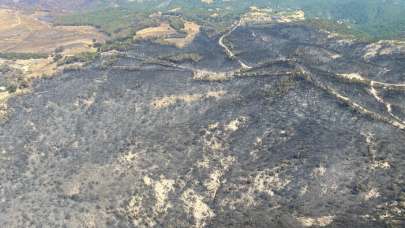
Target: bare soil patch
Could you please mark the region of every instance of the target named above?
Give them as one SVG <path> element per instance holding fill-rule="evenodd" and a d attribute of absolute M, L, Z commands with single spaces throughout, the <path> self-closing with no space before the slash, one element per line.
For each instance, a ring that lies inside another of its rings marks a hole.
<path fill-rule="evenodd" d="M 72 54 L 84 51 L 88 51 L 94 41 L 103 42 L 108 38 L 103 34 L 99 32 L 94 28 L 89 26 L 54 26 L 51 24 L 40 20 L 33 14 L 24 14 L 23 12 L 6 9 L 0 9 L 0 52 L 34 53 L 50 53 L 59 47 L 64 47 L 66 52 Z"/>

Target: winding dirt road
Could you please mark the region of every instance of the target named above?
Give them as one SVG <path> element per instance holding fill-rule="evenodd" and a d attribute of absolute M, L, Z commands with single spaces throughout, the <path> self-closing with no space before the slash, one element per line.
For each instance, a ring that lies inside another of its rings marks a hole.
<path fill-rule="evenodd" d="M 238 59 L 234 53 L 233 53 L 231 49 L 224 44 L 224 39 L 234 32 L 237 28 L 241 26 L 242 23 L 240 19 L 229 31 L 222 35 L 218 41 L 218 43 L 225 51 L 228 57 L 232 58 L 236 58 L 242 69 L 249 69 L 253 68 L 239 58 Z"/>

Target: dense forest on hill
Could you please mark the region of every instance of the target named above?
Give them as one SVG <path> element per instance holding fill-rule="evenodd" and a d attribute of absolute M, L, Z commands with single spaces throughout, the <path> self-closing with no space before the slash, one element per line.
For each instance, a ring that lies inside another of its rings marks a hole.
<path fill-rule="evenodd" d="M 373 39 L 380 39 L 403 38 L 405 31 L 405 1 L 399 0 L 387 0 L 383 2 L 379 0 L 309 0 L 305 1 L 299 0 L 258 0 L 236 1 L 226 1 L 218 0 L 208 4 L 200 0 L 172 0 L 170 1 L 153 0 L 149 1 L 101 1 L 83 12 L 66 15 L 57 19 L 60 24 L 89 24 L 98 26 L 109 33 L 112 33 L 118 29 L 130 26 L 139 22 L 139 16 L 156 11 L 176 13 L 184 15 L 195 20 L 199 20 L 203 21 L 206 19 L 213 20 L 210 16 L 216 13 L 220 16 L 215 19 L 222 22 L 231 21 L 238 17 L 252 6 L 271 8 L 274 10 L 285 10 L 300 9 L 304 10 L 308 19 L 317 19 L 336 22 L 340 24 L 343 24 L 356 34 L 361 34 L 366 35 Z"/>

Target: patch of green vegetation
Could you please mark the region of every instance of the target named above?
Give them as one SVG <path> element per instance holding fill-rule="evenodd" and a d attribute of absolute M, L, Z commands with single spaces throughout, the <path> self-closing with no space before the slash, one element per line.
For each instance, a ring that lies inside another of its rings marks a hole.
<path fill-rule="evenodd" d="M 11 84 L 13 85 L 8 85 L 6 89 L 8 93 L 15 93 L 17 90 L 17 85 Z"/>
<path fill-rule="evenodd" d="M 164 56 L 157 57 L 160 59 L 176 63 L 187 62 L 199 62 L 202 58 L 202 56 L 200 54 L 196 53 L 179 53 L 179 54 Z"/>
<path fill-rule="evenodd" d="M 0 58 L 9 60 L 13 60 L 24 59 L 22 60 L 31 59 L 36 59 L 47 58 L 48 56 L 48 54 L 42 53 L 0 53 Z"/>
<path fill-rule="evenodd" d="M 171 27 L 175 29 L 176 31 L 180 31 L 184 29 L 185 27 L 183 19 L 180 17 L 170 17 L 168 20 Z"/>
<path fill-rule="evenodd" d="M 100 55 L 99 54 L 94 52 L 85 52 L 72 56 L 67 56 L 60 60 L 59 60 L 57 64 L 58 66 L 63 65 L 75 63 L 81 62 L 79 63 L 90 63 L 96 58 Z"/>
<path fill-rule="evenodd" d="M 127 36 L 131 34 L 134 34 L 136 30 L 143 28 L 152 26 L 157 24 L 156 19 L 149 17 L 151 10 L 142 11 L 139 9 L 134 10 L 121 8 L 107 8 L 89 12 L 85 12 L 75 13 L 70 15 L 62 16 L 56 19 L 56 24 L 63 25 L 91 25 L 112 36 Z"/>
<path fill-rule="evenodd" d="M 376 38 L 369 34 L 365 32 L 358 29 L 354 28 L 349 24 L 345 23 L 338 23 L 334 21 L 325 19 L 313 18 L 309 18 L 311 19 L 306 19 L 303 23 L 307 25 L 332 32 L 334 32 L 344 36 L 351 36 L 355 38 L 360 41 L 374 41 Z"/>
<path fill-rule="evenodd" d="M 98 48 L 98 52 L 104 52 L 112 50 L 123 51 L 125 51 L 130 48 L 134 41 L 132 36 L 128 36 L 130 37 L 122 37 L 109 40 L 105 43 L 100 45 Z"/>
<path fill-rule="evenodd" d="M 14 93 L 19 89 L 24 89 L 29 87 L 29 80 L 25 77 L 23 72 L 19 69 L 14 68 L 3 64 L 4 65 L 0 65 L 0 71 L 2 75 L 0 78 L 0 86 L 5 88 L 5 92 L 6 91 L 10 93 Z"/>

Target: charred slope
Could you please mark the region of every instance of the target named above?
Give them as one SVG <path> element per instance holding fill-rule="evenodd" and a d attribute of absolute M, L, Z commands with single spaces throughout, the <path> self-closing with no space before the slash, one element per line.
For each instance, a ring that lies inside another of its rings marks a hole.
<path fill-rule="evenodd" d="M 401 88 L 371 84 L 371 80 L 398 78 L 403 70 L 383 71 L 384 66 L 379 64 L 378 56 L 365 60 L 363 52 L 368 44 L 340 41 L 316 30 L 300 25 L 278 25 L 271 27 L 257 27 L 239 28 L 228 37 L 236 54 L 234 60 L 226 60 L 216 41 L 201 37 L 184 52 L 198 52 L 203 58 L 200 63 L 175 65 L 143 61 L 159 52 L 170 48 L 148 43 L 138 44 L 106 70 L 99 69 L 97 62 L 84 70 L 67 72 L 57 77 L 37 81 L 32 93 L 12 99 L 8 104 L 13 110 L 0 128 L 0 227 L 52 226 L 95 227 L 140 227 L 144 226 L 209 227 L 370 227 L 403 226 L 405 196 L 403 143 L 405 139 L 404 131 L 390 121 L 395 120 L 386 108 L 386 103 L 376 100 L 371 88 L 379 89 L 379 95 L 396 107 L 403 107 L 397 96 L 403 96 Z M 195 78 L 193 72 L 197 68 L 219 73 L 232 71 L 232 76 L 216 80 Z M 253 67 L 238 71 L 237 59 L 242 59 Z M 373 115 L 352 104 L 356 104 L 377 115 Z M 355 72 L 363 78 L 346 76 Z M 389 57 L 383 61 L 394 64 Z"/>

